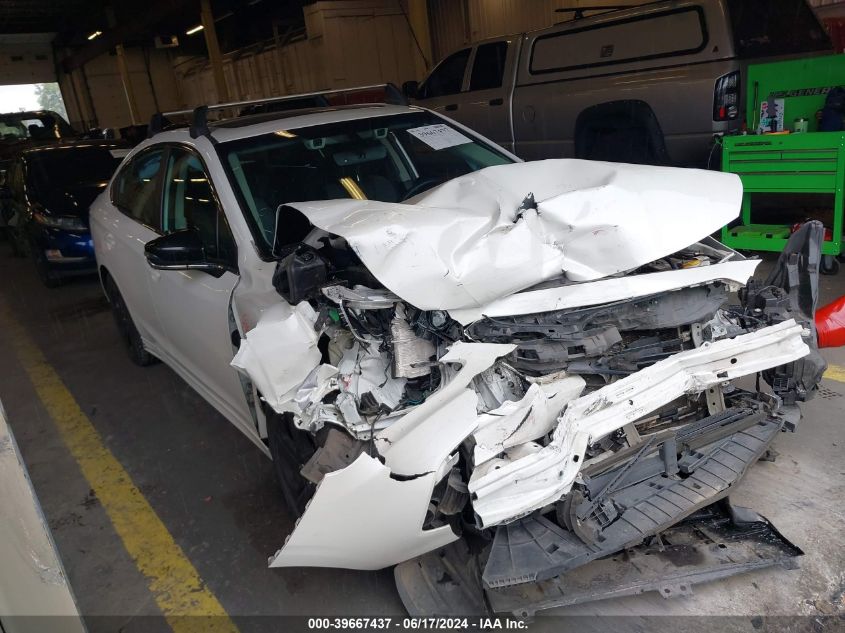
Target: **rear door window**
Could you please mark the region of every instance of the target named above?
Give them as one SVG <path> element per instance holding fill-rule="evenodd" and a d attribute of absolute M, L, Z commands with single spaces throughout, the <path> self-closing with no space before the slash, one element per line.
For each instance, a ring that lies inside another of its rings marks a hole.
<path fill-rule="evenodd" d="M 418 94 L 418 99 L 425 99 L 456 94 L 461 91 L 464 77 L 471 49 L 467 48 L 452 54 L 443 60 L 420 87 Z"/>
<path fill-rule="evenodd" d="M 162 160 L 164 152 L 164 148 L 156 148 L 145 152 L 133 158 L 122 168 L 114 182 L 111 191 L 112 201 L 119 210 L 148 227 L 156 231 L 160 231 L 160 191 L 159 184 Z"/>
<path fill-rule="evenodd" d="M 768 0 L 728 0 L 728 8 L 732 25 L 736 53 L 741 58 L 749 58 L 795 54 L 805 52 L 832 49 L 830 40 L 805 0 L 779 0 L 775 2 Z"/>
<path fill-rule="evenodd" d="M 502 85 L 508 46 L 507 40 L 479 45 L 477 49 L 472 69 L 469 89 L 472 91 L 498 88 Z"/>

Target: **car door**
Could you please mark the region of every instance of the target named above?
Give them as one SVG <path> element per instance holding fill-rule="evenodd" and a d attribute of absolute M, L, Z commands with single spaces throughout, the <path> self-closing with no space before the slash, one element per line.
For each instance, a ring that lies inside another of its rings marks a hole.
<path fill-rule="evenodd" d="M 509 50 L 514 48 L 515 42 L 507 39 L 478 45 L 472 59 L 468 88 L 459 106 L 461 122 L 484 136 L 509 149 L 513 148 L 512 129 L 510 123 L 510 95 L 513 71 L 513 53 Z"/>
<path fill-rule="evenodd" d="M 110 188 L 110 200 L 117 213 L 109 213 L 104 232 L 95 246 L 99 262 L 107 262 L 108 272 L 115 282 L 147 349 L 156 356 L 160 356 L 163 340 L 163 332 L 151 299 L 149 284 L 150 274 L 144 252 L 144 245 L 160 235 L 160 219 L 161 177 L 165 147 L 158 145 L 141 151 L 121 167 Z"/>
<path fill-rule="evenodd" d="M 256 434 L 239 377 L 229 363 L 234 358 L 229 317 L 229 306 L 232 292 L 238 281 L 236 248 L 234 238 L 202 160 L 194 151 L 182 146 L 170 146 L 164 171 L 161 218 L 163 233 L 187 229 L 196 231 L 203 243 L 207 259 L 225 266 L 225 272 L 218 276 L 199 270 L 152 270 L 150 287 L 156 311 L 165 331 L 167 346 L 165 352 L 168 362 L 198 391 L 231 421 L 249 435 Z"/>
<path fill-rule="evenodd" d="M 464 122 L 461 116 L 461 107 L 462 93 L 467 68 L 472 48 L 465 48 L 450 55 L 440 62 L 419 87 L 417 92 L 416 99 L 420 105 Z"/>

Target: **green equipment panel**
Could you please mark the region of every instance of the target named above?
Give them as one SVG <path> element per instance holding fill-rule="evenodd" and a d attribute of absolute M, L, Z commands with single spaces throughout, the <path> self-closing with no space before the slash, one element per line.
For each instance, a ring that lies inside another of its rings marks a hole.
<path fill-rule="evenodd" d="M 751 218 L 751 193 L 805 193 L 828 194 L 832 196 L 832 220 L 824 223 L 832 231 L 832 239 L 824 242 L 822 252 L 827 255 L 839 255 L 842 251 L 843 211 L 843 187 L 845 183 L 845 132 L 817 132 L 816 112 L 823 107 L 828 89 L 845 84 L 845 54 L 839 54 L 749 66 L 747 76 L 746 120 L 750 130 L 756 130 L 760 116 L 760 103 L 771 98 L 783 100 L 785 128 L 790 129 L 795 118 L 805 118 L 808 123 L 808 133 L 727 136 L 723 138 L 722 171 L 739 174 L 744 188 L 741 225 L 723 228 L 722 239 L 725 244 L 735 249 L 770 251 L 782 251 L 790 234 L 790 226 L 773 224 L 753 224 Z"/>

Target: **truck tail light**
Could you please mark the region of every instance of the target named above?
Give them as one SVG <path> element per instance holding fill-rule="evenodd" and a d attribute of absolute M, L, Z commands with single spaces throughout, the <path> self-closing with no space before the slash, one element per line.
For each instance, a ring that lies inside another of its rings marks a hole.
<path fill-rule="evenodd" d="M 714 121 L 725 121 L 738 119 L 739 113 L 740 77 L 739 71 L 734 71 L 718 78 L 716 82 L 714 91 L 713 118 Z"/>

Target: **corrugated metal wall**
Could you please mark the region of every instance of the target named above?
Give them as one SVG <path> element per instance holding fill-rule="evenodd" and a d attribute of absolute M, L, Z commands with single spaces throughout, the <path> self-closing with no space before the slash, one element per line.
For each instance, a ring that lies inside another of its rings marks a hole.
<path fill-rule="evenodd" d="M 308 5 L 304 10 L 308 38 L 277 48 L 272 40 L 224 57 L 224 71 L 231 98 L 241 100 L 390 81 L 398 84 L 415 76 L 415 56 L 419 54 L 410 31 L 407 18 L 396 0 L 336 0 Z M 214 101 L 215 89 L 210 69 L 205 59 L 179 60 L 175 66 L 184 104 L 189 107 Z"/>

